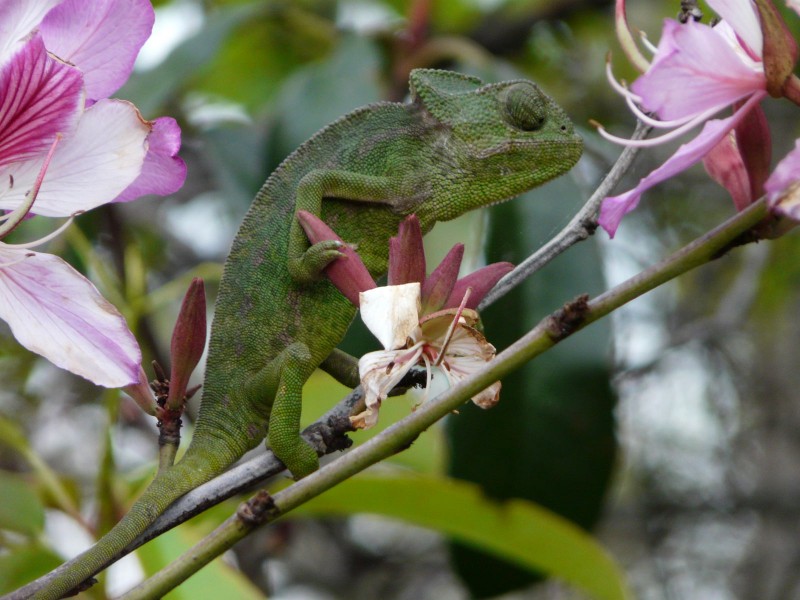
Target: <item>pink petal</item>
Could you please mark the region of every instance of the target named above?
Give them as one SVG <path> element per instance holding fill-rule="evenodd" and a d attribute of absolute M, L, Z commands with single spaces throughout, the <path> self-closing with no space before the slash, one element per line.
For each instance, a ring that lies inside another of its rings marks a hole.
<path fill-rule="evenodd" d="M 67 134 L 73 130 L 83 109 L 83 83 L 80 71 L 48 56 L 41 38 L 37 35 L 24 45 L 0 69 L 0 152 L 0 166 L 19 161 L 30 159 L 47 151 L 58 133 Z"/>
<path fill-rule="evenodd" d="M 24 42 L 26 37 L 38 26 L 46 14 L 62 0 L 1 0 L 0 5 L 0 64 L 5 63 L 11 54 L 17 51 L 19 46 Z"/>
<path fill-rule="evenodd" d="M 126 202 L 150 194 L 165 196 L 173 193 L 179 189 L 185 181 L 187 170 L 184 161 L 177 155 L 181 145 L 181 131 L 176 121 L 170 117 L 162 117 L 149 122 L 152 129 L 147 138 L 147 152 L 140 176 L 116 198 L 114 202 Z"/>
<path fill-rule="evenodd" d="M 0 248 L 0 263 L 8 265 L 28 253 L 28 258 L 0 268 L 0 317 L 8 323 L 16 339 L 26 348 L 43 356 L 58 366 L 106 387 L 120 387 L 138 382 L 141 355 L 138 345 L 121 314 L 103 298 L 90 282 L 61 259 L 52 255 Z"/>
<path fill-rule="evenodd" d="M 777 212 L 795 220 L 800 220 L 800 207 L 794 198 L 795 194 L 789 194 L 797 185 L 800 180 L 800 140 L 797 140 L 794 147 L 778 164 L 764 185 L 768 203 Z M 784 201 L 784 195 L 790 196 Z"/>
<path fill-rule="evenodd" d="M 46 216 L 69 216 L 81 211 L 85 211 L 113 200 L 139 176 L 145 156 L 147 136 L 150 130 L 148 123 L 142 121 L 135 107 L 128 102 L 117 100 L 101 100 L 84 112 L 73 135 L 63 140 L 57 148 L 31 212 Z M 8 180 L 9 174 L 14 176 L 15 187 L 0 198 L 0 209 L 12 209 L 19 204 L 37 176 L 42 161 L 35 160 L 12 165 L 0 170 L 0 180 Z"/>
<path fill-rule="evenodd" d="M 763 37 L 760 22 L 756 8 L 751 0 L 708 0 L 708 4 L 727 25 L 735 32 L 737 37 L 743 42 L 751 53 L 757 56 L 761 56 Z"/>
<path fill-rule="evenodd" d="M 633 83 L 632 91 L 642 97 L 644 109 L 656 112 L 661 119 L 668 120 L 686 118 L 714 108 L 721 109 L 755 92 L 765 89 L 766 81 L 764 74 L 751 68 L 733 48 L 711 27 L 691 21 L 684 25 L 669 19 L 665 23 L 658 51 L 650 69 Z"/>
<path fill-rule="evenodd" d="M 154 20 L 154 12 L 149 0 L 64 0 L 61 4 L 48 13 L 41 25 L 41 32 L 49 51 L 80 68 L 84 75 L 88 97 L 93 100 L 109 97 L 128 79 L 138 52 L 151 33 Z"/>
<path fill-rule="evenodd" d="M 707 121 L 699 135 L 679 147 L 677 151 L 659 167 L 643 178 L 635 188 L 619 196 L 606 198 L 602 204 L 598 223 L 613 237 L 623 216 L 634 209 L 638 204 L 642 194 L 653 186 L 670 178 L 698 162 L 713 149 L 728 132 L 735 127 L 748 112 L 757 105 L 766 94 L 764 91 L 755 94 L 738 110 L 730 117 L 721 120 L 717 119 Z"/>
<path fill-rule="evenodd" d="M 731 130 L 722 139 L 706 156 L 703 160 L 706 170 L 712 178 L 729 192 L 737 210 L 742 210 L 752 202 L 750 179 L 741 154 L 737 144 L 735 132 Z"/>

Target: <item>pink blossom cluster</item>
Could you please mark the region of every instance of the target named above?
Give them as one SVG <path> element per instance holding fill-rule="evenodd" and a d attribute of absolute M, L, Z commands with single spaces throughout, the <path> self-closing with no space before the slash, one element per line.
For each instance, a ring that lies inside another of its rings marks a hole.
<path fill-rule="evenodd" d="M 728 190 L 738 211 L 765 194 L 775 214 L 800 219 L 800 210 L 791 193 L 800 177 L 800 142 L 770 173 L 771 145 L 769 127 L 761 105 L 767 97 L 782 97 L 800 105 L 800 80 L 791 73 L 799 53 L 797 45 L 771 0 L 708 0 L 708 4 L 722 20 L 711 26 L 689 18 L 684 24 L 671 19 L 665 20 L 660 41 L 650 62 L 639 51 L 628 28 L 624 0 L 616 0 L 617 35 L 628 57 L 643 73 L 629 89 L 615 80 L 608 68 L 610 82 L 623 96 L 631 109 L 639 119 L 655 128 L 671 131 L 651 139 L 636 141 L 618 138 L 599 128 L 603 136 L 620 144 L 650 147 L 673 140 L 700 126 L 700 132 L 682 146 L 660 166 L 643 178 L 632 190 L 604 200 L 599 217 L 599 224 L 613 237 L 625 214 L 633 210 L 647 190 L 701 161 L 710 175 Z M 787 5 L 800 13 L 800 7 L 795 0 Z M 727 116 L 720 115 L 731 108 Z"/>
<path fill-rule="evenodd" d="M 173 118 L 146 121 L 131 102 L 109 98 L 128 78 L 139 50 L 151 33 L 155 14 L 149 0 L 0 0 L 0 211 L 0 240 L 31 216 L 70 217 L 106 203 L 129 201 L 146 194 L 169 194 L 180 188 L 185 178 L 185 165 L 177 155 L 180 145 L 180 129 Z M 0 243 L 0 315 L 20 343 L 60 366 L 106 387 L 116 387 L 138 382 L 141 358 L 139 347 L 120 312 L 104 299 L 92 284 L 59 257 L 30 250 L 47 239 L 27 244 Z"/>

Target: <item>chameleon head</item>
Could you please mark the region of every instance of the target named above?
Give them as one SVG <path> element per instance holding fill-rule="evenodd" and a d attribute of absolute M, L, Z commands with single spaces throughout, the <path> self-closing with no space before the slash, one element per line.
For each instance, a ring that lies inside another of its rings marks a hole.
<path fill-rule="evenodd" d="M 581 156 L 583 143 L 563 109 L 531 82 L 520 80 L 484 85 L 479 79 L 451 72 L 431 70 L 414 70 L 410 79 L 413 100 L 436 122 L 440 135 L 441 160 L 435 160 L 444 186 L 439 197 L 449 205 L 448 213 L 437 218 L 451 218 L 468 210 L 510 198 L 560 175 L 572 168 Z"/>

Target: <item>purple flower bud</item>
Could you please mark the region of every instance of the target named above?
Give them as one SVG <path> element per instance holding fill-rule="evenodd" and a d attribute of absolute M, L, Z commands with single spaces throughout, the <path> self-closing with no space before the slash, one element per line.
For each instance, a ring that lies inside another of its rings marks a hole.
<path fill-rule="evenodd" d="M 399 224 L 398 236 L 390 238 L 388 277 L 388 285 L 401 285 L 416 282 L 422 283 L 425 279 L 426 273 L 426 265 L 420 224 L 418 218 L 412 214 Z"/>
<path fill-rule="evenodd" d="M 376 287 L 375 283 L 364 264 L 356 252 L 350 247 L 323 221 L 315 215 L 307 211 L 299 210 L 296 216 L 301 226 L 312 244 L 330 240 L 336 240 L 344 243 L 340 250 L 343 256 L 333 261 L 324 269 L 324 273 L 330 280 L 354 306 L 359 306 L 359 293 Z"/>
<path fill-rule="evenodd" d="M 206 301 L 203 280 L 194 277 L 184 298 L 171 341 L 171 364 L 170 385 L 167 406 L 175 410 L 182 406 L 190 376 L 200 360 L 204 351 L 206 339 Z"/>

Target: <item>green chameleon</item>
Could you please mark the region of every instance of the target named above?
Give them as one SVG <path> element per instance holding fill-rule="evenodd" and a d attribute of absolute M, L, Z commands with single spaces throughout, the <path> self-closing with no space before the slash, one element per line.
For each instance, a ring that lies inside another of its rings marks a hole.
<path fill-rule="evenodd" d="M 300 208 L 321 216 L 346 242 L 354 244 L 371 273 L 376 277 L 386 271 L 389 240 L 404 217 L 415 212 L 426 232 L 438 221 L 452 219 L 470 210 L 506 200 L 568 171 L 581 156 L 582 144 L 565 112 L 533 84 L 522 80 L 485 85 L 477 78 L 439 70 L 415 70 L 410 75 L 411 103 L 377 103 L 358 109 L 324 128 L 296 150 L 268 178 L 241 224 L 224 268 L 213 322 L 202 401 L 193 439 L 183 459 L 157 477 L 124 518 L 93 547 L 69 563 L 66 575 L 35 597 L 58 598 L 100 570 L 176 499 L 222 472 L 263 439 L 297 479 L 318 469 L 318 454 L 299 436 L 303 384 L 341 342 L 356 310 L 321 274 L 323 267 L 341 255 L 339 241 L 310 245 L 294 214 Z"/>

